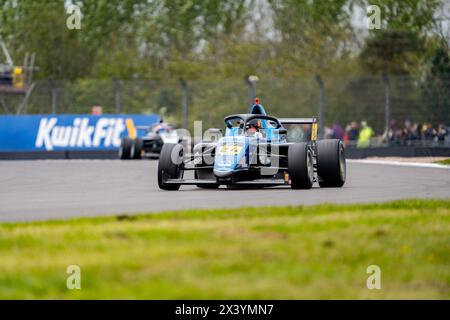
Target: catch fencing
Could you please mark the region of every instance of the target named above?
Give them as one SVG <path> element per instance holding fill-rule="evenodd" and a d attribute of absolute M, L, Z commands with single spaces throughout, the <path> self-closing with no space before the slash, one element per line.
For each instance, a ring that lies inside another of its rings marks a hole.
<path fill-rule="evenodd" d="M 269 113 L 281 117 L 301 117 L 318 116 L 322 135 L 326 133 L 326 128 L 338 124 L 344 129 L 353 121 L 358 125 L 364 120 L 375 132 L 372 144 L 380 145 L 387 144 L 386 140 L 381 138 L 387 127 L 403 128 L 407 122 L 420 124 L 420 131 L 430 126 L 437 130 L 440 123 L 444 127 L 450 125 L 450 77 L 419 79 L 404 75 L 398 76 L 365 75 L 333 77 L 319 76 L 294 79 L 268 79 L 262 78 L 256 81 L 257 77 L 208 81 L 204 80 L 105 80 L 89 79 L 74 81 L 36 80 L 33 89 L 28 98 L 18 95 L 14 96 L 0 93 L 0 114 L 89 114 L 94 106 L 101 106 L 104 114 L 159 114 L 167 121 L 182 127 L 193 128 L 193 120 L 203 120 L 203 127 L 223 127 L 223 117 L 229 114 L 247 112 L 254 95 L 258 96 Z M 416 141 L 410 144 L 449 144 L 449 136 L 439 143 L 437 138 Z"/>

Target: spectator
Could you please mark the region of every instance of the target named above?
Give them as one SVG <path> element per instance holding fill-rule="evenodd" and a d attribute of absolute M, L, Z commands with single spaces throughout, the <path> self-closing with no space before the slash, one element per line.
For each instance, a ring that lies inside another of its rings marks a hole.
<path fill-rule="evenodd" d="M 345 132 L 344 130 L 343 141 L 345 146 L 347 146 L 349 142 L 348 131 L 349 130 L 349 126 L 347 126 Z"/>
<path fill-rule="evenodd" d="M 423 130 L 423 124 L 418 124 L 417 130 L 417 134 L 418 140 L 422 140 L 424 139 Z"/>
<path fill-rule="evenodd" d="M 432 123 L 425 123 L 422 129 L 423 131 L 424 139 L 427 140 L 434 140 L 434 139 L 436 136 L 436 129 L 435 131 L 431 124 Z"/>
<path fill-rule="evenodd" d="M 392 119 L 389 126 L 382 136 L 381 141 L 390 145 L 413 145 L 420 141 L 421 145 L 425 144 L 446 143 L 450 142 L 450 128 L 441 123 L 435 128 L 430 122 L 422 123 L 413 123 L 408 120 L 405 121 L 403 127 L 399 127 L 395 119 Z M 356 145 L 359 147 L 366 147 L 370 145 L 370 140 L 375 134 L 372 128 L 368 126 L 366 121 L 362 121 L 360 127 L 356 121 L 353 121 L 345 127 L 345 132 L 336 122 L 331 129 L 327 128 L 328 139 L 329 138 L 343 139 L 345 145 L 352 145 L 351 141 L 357 141 Z"/>
<path fill-rule="evenodd" d="M 332 139 L 333 137 L 333 130 L 330 128 L 325 126 L 324 129 L 324 139 Z"/>
<path fill-rule="evenodd" d="M 362 121 L 361 124 L 361 129 L 359 133 L 357 145 L 358 148 L 362 148 L 367 147 L 370 145 L 370 140 L 374 134 L 374 133 L 373 129 L 369 126 L 368 126 L 366 121 Z"/>
<path fill-rule="evenodd" d="M 347 125 L 347 130 L 348 140 L 351 141 L 355 141 L 358 139 L 359 135 L 359 130 L 358 123 L 354 121 L 352 121 L 348 127 Z"/>
<path fill-rule="evenodd" d="M 342 127 L 337 123 L 333 124 L 333 125 L 331 129 L 332 131 L 332 138 L 337 139 L 343 140 L 344 138 L 344 131 Z"/>
<path fill-rule="evenodd" d="M 420 128 L 418 123 L 414 123 L 411 127 L 409 131 L 407 132 L 406 139 L 407 141 L 411 141 L 420 140 L 421 138 Z"/>
<path fill-rule="evenodd" d="M 412 127 L 410 121 L 408 120 L 405 121 L 405 128 L 401 128 L 397 125 L 397 121 L 394 119 L 392 119 L 388 130 L 386 130 L 382 137 L 382 141 L 383 141 L 389 144 L 400 145 L 406 144 L 405 143 L 407 139 L 407 134 Z"/>
<path fill-rule="evenodd" d="M 403 136 L 405 141 L 416 140 L 416 138 L 417 132 L 416 134 L 417 128 L 417 124 L 413 124 L 408 120 L 405 121 L 405 126 L 403 130 Z"/>
<path fill-rule="evenodd" d="M 445 141 L 446 138 L 449 134 L 449 130 L 443 124 L 439 124 L 436 136 L 437 141 L 442 142 L 440 141 Z"/>

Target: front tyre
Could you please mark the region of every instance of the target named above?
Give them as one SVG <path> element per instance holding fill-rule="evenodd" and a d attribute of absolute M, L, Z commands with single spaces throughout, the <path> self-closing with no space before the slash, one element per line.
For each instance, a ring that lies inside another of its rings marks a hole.
<path fill-rule="evenodd" d="M 167 190 L 179 190 L 181 184 L 168 184 L 165 182 L 169 179 L 182 179 L 184 171 L 183 168 L 184 151 L 181 144 L 164 144 L 162 148 L 158 164 L 158 185 L 160 189 Z"/>
<path fill-rule="evenodd" d="M 122 138 L 120 147 L 119 148 L 118 155 L 119 159 L 125 160 L 130 159 L 131 159 L 131 151 L 133 143 L 133 140 L 129 137 L 125 137 L 123 138 Z"/>
<path fill-rule="evenodd" d="M 288 153 L 288 167 L 289 175 L 291 182 L 291 189 L 311 189 L 314 179 L 314 172 L 312 152 L 307 143 L 297 143 L 289 146 Z"/>
<path fill-rule="evenodd" d="M 132 159 L 140 159 L 142 158 L 141 153 L 142 155 L 143 145 L 143 140 L 140 138 L 135 138 L 133 142 L 131 150 L 130 155 Z"/>
<path fill-rule="evenodd" d="M 337 139 L 330 139 L 326 140 L 317 141 L 317 170 L 319 178 L 319 183 L 320 187 L 341 187 L 344 185 L 346 178 L 346 164 L 344 147 L 342 141 Z"/>

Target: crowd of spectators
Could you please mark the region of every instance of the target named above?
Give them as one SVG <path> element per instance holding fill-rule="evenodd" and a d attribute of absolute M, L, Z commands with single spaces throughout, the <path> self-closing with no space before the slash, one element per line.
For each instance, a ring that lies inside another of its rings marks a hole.
<path fill-rule="evenodd" d="M 383 141 L 391 144 L 398 145 L 408 145 L 413 144 L 418 141 L 428 141 L 443 142 L 449 139 L 449 128 L 442 124 L 435 127 L 431 123 L 427 122 L 422 124 L 416 123 L 412 123 L 407 119 L 402 127 L 398 126 L 396 121 L 392 119 L 389 129 L 385 131 L 382 137 Z"/>
<path fill-rule="evenodd" d="M 331 139 L 342 139 L 346 145 L 355 145 L 362 148 L 372 145 L 412 145 L 428 143 L 442 144 L 446 142 L 450 144 L 450 128 L 442 124 L 435 126 L 428 122 L 424 123 L 413 123 L 407 119 L 403 126 L 399 126 L 394 118 L 390 123 L 390 126 L 382 135 L 376 136 L 374 131 L 364 120 L 360 123 L 353 121 L 346 126 L 345 130 L 336 122 L 333 126 L 324 128 L 324 138 Z"/>

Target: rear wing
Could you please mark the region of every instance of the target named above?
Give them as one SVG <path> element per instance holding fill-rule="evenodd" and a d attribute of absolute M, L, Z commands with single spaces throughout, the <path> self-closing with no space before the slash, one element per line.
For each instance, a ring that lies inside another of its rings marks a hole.
<path fill-rule="evenodd" d="M 315 117 L 311 117 L 313 118 L 280 118 L 278 119 L 282 125 L 287 124 L 310 124 L 311 126 L 311 140 L 316 142 L 317 138 L 318 128 L 317 122 L 317 118 Z"/>
<path fill-rule="evenodd" d="M 134 123 L 133 119 L 129 118 L 125 120 L 125 124 L 128 132 L 128 137 L 131 137 L 129 138 L 134 139 L 138 137 L 138 131 L 141 130 L 146 130 L 146 131 L 152 126 L 136 126 Z"/>

